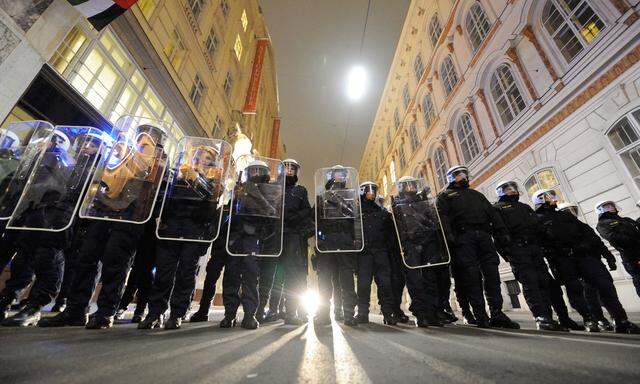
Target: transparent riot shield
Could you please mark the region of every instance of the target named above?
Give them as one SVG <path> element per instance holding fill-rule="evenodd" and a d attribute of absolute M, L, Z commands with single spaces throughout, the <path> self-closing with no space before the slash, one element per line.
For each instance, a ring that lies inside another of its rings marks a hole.
<path fill-rule="evenodd" d="M 168 133 L 170 128 L 164 123 L 141 117 L 123 116 L 116 123 L 114 128 L 115 142 L 109 152 L 100 160 L 80 210 L 80 217 L 88 219 L 113 221 L 140 224 L 146 223 L 152 216 L 162 181 L 168 166 L 168 150 L 175 148 L 175 143 Z"/>
<path fill-rule="evenodd" d="M 237 177 L 230 204 L 231 208 L 228 227 L 226 248 L 229 254 L 235 256 L 245 256 L 252 255 L 266 257 L 277 257 L 282 253 L 283 235 L 283 227 L 284 195 L 285 181 L 284 166 L 281 160 L 248 155 L 239 158 L 236 164 L 237 170 Z"/>
<path fill-rule="evenodd" d="M 54 129 L 52 125 L 43 121 L 23 121 L 9 124 L 0 135 L 0 220 L 8 220 L 13 212 L 23 191 L 24 187 L 38 157 L 41 153 Z"/>
<path fill-rule="evenodd" d="M 400 193 L 392 198 L 391 212 L 403 262 L 405 266 L 412 269 L 442 265 L 450 263 L 450 255 L 443 228 L 434 200 L 424 196 L 424 192 L 410 194 Z"/>
<path fill-rule="evenodd" d="M 39 231 L 60 232 L 70 227 L 80 204 L 81 197 L 87 186 L 96 163 L 103 150 L 106 134 L 95 128 L 90 127 L 56 126 L 54 131 L 46 140 L 46 144 L 42 149 L 34 166 L 23 192 L 7 225 L 7 229 L 34 230 Z"/>
<path fill-rule="evenodd" d="M 158 239 L 199 242 L 212 242 L 218 237 L 222 218 L 222 199 L 228 179 L 233 176 L 232 159 L 231 155 L 233 148 L 228 142 L 222 140 L 194 137 L 185 137 L 179 142 L 177 152 L 164 193 L 156 233 Z"/>
<path fill-rule="evenodd" d="M 316 199 L 315 210 L 316 238 L 316 249 L 322 253 L 347 252 L 361 252 L 364 248 L 364 239 L 361 208 L 360 204 L 358 172 L 355 168 L 337 166 L 335 167 L 318 169 L 315 173 L 315 193 Z"/>

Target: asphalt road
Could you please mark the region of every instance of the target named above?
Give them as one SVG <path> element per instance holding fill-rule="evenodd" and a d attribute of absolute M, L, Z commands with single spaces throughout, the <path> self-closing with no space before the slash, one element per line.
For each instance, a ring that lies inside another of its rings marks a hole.
<path fill-rule="evenodd" d="M 638 383 L 640 378 L 640 335 L 568 333 L 542 333 L 529 329 L 515 331 L 499 330 L 482 330 L 467 326 L 421 329 L 408 326 L 392 327 L 382 325 L 379 315 L 371 318 L 377 323 L 351 328 L 336 324 L 316 329 L 312 324 L 299 327 L 285 326 L 280 322 L 264 326 L 255 331 L 217 328 L 221 313 L 215 313 L 214 321 L 207 323 L 184 324 L 182 329 L 174 331 L 155 330 L 139 331 L 131 324 L 121 324 L 110 330 L 90 331 L 80 328 L 48 329 L 30 328 L 26 329 L 0 328 L 0 383 L 82 383 L 89 382 L 148 383 L 335 383 L 556 383 Z M 526 328 L 533 327 L 532 321 L 524 322 Z"/>

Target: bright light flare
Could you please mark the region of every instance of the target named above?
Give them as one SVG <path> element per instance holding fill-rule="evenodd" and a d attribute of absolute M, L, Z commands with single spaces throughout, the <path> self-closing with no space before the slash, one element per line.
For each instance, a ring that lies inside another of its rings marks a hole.
<path fill-rule="evenodd" d="M 319 307 L 320 301 L 319 295 L 316 291 L 312 290 L 307 290 L 301 297 L 302 306 L 303 305 L 308 316 L 311 318 L 315 315 Z"/>
<path fill-rule="evenodd" d="M 349 72 L 347 78 L 347 95 L 351 100 L 356 101 L 362 98 L 366 90 L 367 80 L 367 74 L 365 69 L 361 66 L 354 66 Z"/>

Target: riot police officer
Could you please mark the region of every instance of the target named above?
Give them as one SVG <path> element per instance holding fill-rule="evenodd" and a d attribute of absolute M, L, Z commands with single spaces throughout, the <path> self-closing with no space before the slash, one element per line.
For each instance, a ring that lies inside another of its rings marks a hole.
<path fill-rule="evenodd" d="M 517 183 L 513 181 L 504 181 L 495 186 L 499 201 L 493 205 L 508 229 L 511 239 L 511 243 L 500 245 L 498 250 L 503 257 L 510 265 L 514 275 L 523 287 L 523 293 L 535 320 L 538 330 L 567 331 L 553 320 L 549 292 L 549 285 L 547 269 L 538 240 L 542 232 L 542 228 L 535 213 L 530 206 L 519 201 L 520 194 Z"/>
<path fill-rule="evenodd" d="M 640 223 L 630 218 L 620 216 L 618 206 L 612 200 L 606 200 L 596 203 L 595 210 L 598 214 L 598 220 L 597 229 L 601 236 L 620 252 L 622 263 L 626 271 L 630 274 L 638 296 L 640 296 Z"/>
<path fill-rule="evenodd" d="M 369 180 L 360 184 L 360 196 L 364 234 L 364 250 L 357 255 L 357 280 L 358 312 L 356 319 L 358 323 L 368 323 L 371 291 L 371 285 L 375 277 L 375 279 L 380 299 L 384 323 L 391 325 L 397 324 L 393 307 L 393 301 L 390 276 L 390 246 L 394 243 L 392 235 L 393 231 L 391 216 L 388 211 L 377 204 L 375 200 L 379 186 Z"/>
<path fill-rule="evenodd" d="M 596 287 L 600 294 L 603 303 L 615 322 L 615 331 L 619 333 L 640 333 L 640 328 L 628 321 L 626 313 L 620 302 L 610 274 L 606 270 L 599 257 L 599 248 L 594 255 L 592 238 L 588 231 L 594 231 L 569 213 L 557 210 L 557 196 L 554 190 L 550 189 L 537 190 L 531 198 L 536 206 L 536 212 L 541 221 L 544 228 L 544 245 L 546 256 L 554 273 L 566 287 L 571 305 L 583 316 L 585 327 L 588 331 L 599 332 L 599 328 L 584 298 L 584 290 L 581 280 Z"/>
<path fill-rule="evenodd" d="M 478 327 L 486 327 L 490 326 L 516 329 L 520 326 L 507 317 L 502 311 L 503 301 L 500 286 L 500 278 L 498 270 L 499 260 L 492 237 L 501 245 L 509 243 L 509 236 L 503 221 L 483 194 L 469 187 L 469 173 L 467 167 L 459 165 L 449 169 L 447 173 L 448 186 L 437 196 L 437 203 L 446 233 L 453 248 L 453 267 L 459 271 L 459 278 L 455 283 L 462 285 L 472 307 Z M 485 309 L 485 298 L 483 294 L 483 287 L 490 309 L 491 319 L 487 315 Z M 480 269 L 481 275 L 477 274 Z"/>

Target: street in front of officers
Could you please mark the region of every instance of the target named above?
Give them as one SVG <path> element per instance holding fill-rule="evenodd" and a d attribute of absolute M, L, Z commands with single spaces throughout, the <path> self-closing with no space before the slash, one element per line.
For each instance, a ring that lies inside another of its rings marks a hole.
<path fill-rule="evenodd" d="M 637 382 L 640 375 L 640 2 L 627 0 L 460 0 L 328 1 L 250 0 L 0 0 L 0 379 L 0 383 L 87 383 L 113 381 L 152 383 L 606 383 Z"/>

